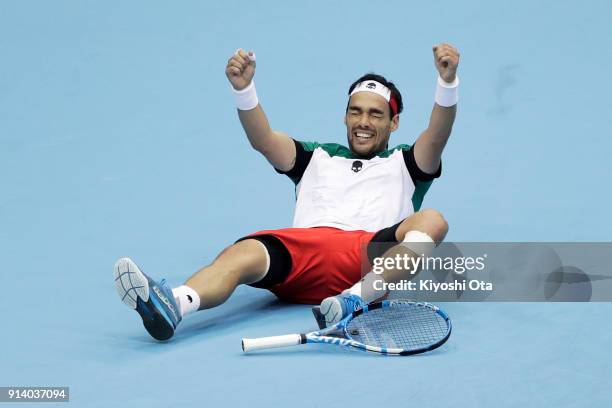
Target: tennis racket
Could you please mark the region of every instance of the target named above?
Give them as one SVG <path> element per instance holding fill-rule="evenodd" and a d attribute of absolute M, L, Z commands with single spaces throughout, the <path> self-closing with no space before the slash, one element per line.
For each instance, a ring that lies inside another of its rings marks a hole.
<path fill-rule="evenodd" d="M 325 329 L 308 333 L 277 336 L 250 339 L 242 338 L 242 348 L 244 352 L 310 343 L 320 343 L 338 345 L 346 348 L 389 355 L 412 355 L 436 349 L 446 342 L 450 336 L 452 327 L 451 321 L 447 314 L 436 306 L 428 303 L 403 300 L 387 300 L 366 305 L 361 309 L 357 310 L 335 325 Z"/>

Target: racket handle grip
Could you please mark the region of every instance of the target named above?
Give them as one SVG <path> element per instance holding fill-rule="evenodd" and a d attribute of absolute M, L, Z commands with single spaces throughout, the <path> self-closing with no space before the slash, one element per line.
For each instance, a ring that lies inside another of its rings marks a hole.
<path fill-rule="evenodd" d="M 287 335 L 265 337 L 252 339 L 242 338 L 242 348 L 244 352 L 249 352 L 249 351 L 274 348 L 292 346 L 302 344 L 305 342 L 305 336 L 298 334 L 293 334 Z"/>

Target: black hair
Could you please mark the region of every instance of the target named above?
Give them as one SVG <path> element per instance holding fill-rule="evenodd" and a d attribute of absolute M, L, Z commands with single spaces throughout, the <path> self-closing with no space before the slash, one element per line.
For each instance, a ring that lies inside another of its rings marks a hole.
<path fill-rule="evenodd" d="M 393 82 L 389 81 L 384 77 L 380 75 L 373 73 L 367 73 L 352 83 L 348 91 L 349 99 L 350 101 L 350 94 L 359 83 L 369 80 L 373 80 L 378 82 L 384 85 L 390 89 L 393 98 L 396 100 L 398 109 L 397 114 L 401 113 L 403 109 L 403 105 L 401 93 L 397 88 Z M 392 119 L 394 115 L 393 111 L 390 107 L 390 118 Z M 346 112 L 348 112 L 349 103 L 347 102 Z"/>

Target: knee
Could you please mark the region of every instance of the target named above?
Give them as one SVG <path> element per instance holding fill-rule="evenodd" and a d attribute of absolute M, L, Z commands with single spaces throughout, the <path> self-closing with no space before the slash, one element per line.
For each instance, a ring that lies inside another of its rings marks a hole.
<path fill-rule="evenodd" d="M 233 251 L 236 246 L 236 244 L 232 244 L 232 245 L 225 247 L 217 256 L 213 261 L 213 263 L 219 259 L 226 255 L 230 252 Z"/>
<path fill-rule="evenodd" d="M 432 209 L 424 209 L 414 214 L 408 218 L 401 224 L 396 233 L 396 238 L 401 242 L 407 232 L 413 230 L 419 231 L 427 234 L 437 243 L 442 242 L 446 235 L 449 227 L 447 222 L 439 211 Z"/>
<path fill-rule="evenodd" d="M 422 220 L 422 224 L 426 226 L 427 231 L 424 232 L 428 233 L 436 242 L 441 242 L 446 235 L 449 229 L 448 223 L 442 214 L 438 210 L 432 209 L 425 209 L 418 212 Z"/>
<path fill-rule="evenodd" d="M 260 279 L 267 271 L 268 261 L 268 257 L 265 246 L 260 242 L 254 239 L 245 239 L 227 247 L 215 258 L 210 266 L 214 268 L 220 274 L 227 279 L 234 278 L 241 282 L 245 282 L 249 283 Z"/>
<path fill-rule="evenodd" d="M 423 218 L 425 222 L 432 225 L 441 230 L 448 231 L 448 223 L 442 214 L 442 213 L 437 210 L 433 209 L 425 209 L 418 212 Z"/>

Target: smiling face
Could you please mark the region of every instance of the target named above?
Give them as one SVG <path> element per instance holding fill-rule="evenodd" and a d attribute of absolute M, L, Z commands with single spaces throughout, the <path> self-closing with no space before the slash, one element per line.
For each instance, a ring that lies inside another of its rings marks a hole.
<path fill-rule="evenodd" d="M 347 111 L 344 121 L 347 127 L 347 138 L 350 149 L 357 155 L 365 158 L 369 158 L 386 149 L 387 144 L 391 133 L 397 129 L 399 121 L 399 115 L 395 115 L 391 120 L 390 115 L 390 108 L 388 102 L 380 95 L 370 92 L 358 92 L 351 96 L 349 102 Z"/>

